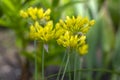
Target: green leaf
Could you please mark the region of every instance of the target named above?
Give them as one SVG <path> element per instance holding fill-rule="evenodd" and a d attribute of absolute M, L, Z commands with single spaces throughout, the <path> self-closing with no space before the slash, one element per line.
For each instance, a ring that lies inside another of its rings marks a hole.
<path fill-rule="evenodd" d="M 63 5 L 58 7 L 57 9 L 60 13 L 61 12 L 68 7 L 79 3 L 84 3 L 88 0 L 82 0 L 80 1 L 71 1 Z"/>
<path fill-rule="evenodd" d="M 115 28 L 117 31 L 120 21 L 120 0 L 115 0 L 117 1 L 111 0 L 110 0 L 106 3 L 108 4 L 108 8 L 109 14 L 111 18 Z"/>
<path fill-rule="evenodd" d="M 112 59 L 113 66 L 115 71 L 119 71 L 120 73 L 120 25 L 117 33 L 116 35 L 116 39 L 115 43 L 116 41 L 115 46 L 114 52 L 115 52 L 113 56 L 113 61 Z M 112 78 L 111 80 L 119 80 L 120 79 L 119 75 L 114 74 L 113 73 Z"/>
<path fill-rule="evenodd" d="M 11 0 L 2 0 L 0 1 L 2 5 L 6 7 L 6 9 L 8 9 L 12 11 L 15 11 L 16 10 L 14 5 L 13 4 Z"/>
<path fill-rule="evenodd" d="M 99 63 L 98 62 L 96 55 L 98 48 L 99 47 L 98 44 L 101 37 L 100 33 L 101 27 L 102 26 L 99 26 L 101 23 L 100 24 L 101 20 L 97 20 L 95 24 L 88 33 L 87 36 L 87 42 L 89 46 L 88 54 L 84 57 L 86 57 L 86 67 L 90 69 L 94 68 L 95 66 L 93 66 L 97 64 L 95 63 Z M 93 71 L 89 71 L 87 74 L 86 80 L 92 80 L 92 77 Z M 97 68 L 99 65 L 96 66 Z"/>
<path fill-rule="evenodd" d="M 120 70 L 119 65 L 120 67 L 120 26 L 116 36 L 116 40 L 115 47 L 115 52 L 114 50 L 115 53 L 113 57 L 113 60 L 114 66 L 116 70 Z"/>

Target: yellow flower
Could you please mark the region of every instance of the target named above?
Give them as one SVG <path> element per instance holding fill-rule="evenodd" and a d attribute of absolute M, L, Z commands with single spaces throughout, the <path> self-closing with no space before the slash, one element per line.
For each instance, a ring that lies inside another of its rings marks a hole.
<path fill-rule="evenodd" d="M 77 35 L 72 35 L 67 31 L 66 30 L 65 34 L 64 34 L 59 37 L 57 41 L 59 45 L 64 45 L 62 46 L 67 47 L 76 48 L 78 43 L 79 39 Z"/>
<path fill-rule="evenodd" d="M 41 19 L 44 17 L 44 15 L 43 17 L 44 12 L 43 8 L 39 8 L 37 14 L 38 18 Z"/>
<path fill-rule="evenodd" d="M 79 46 L 79 51 L 80 55 L 86 55 L 84 54 L 88 53 L 88 46 L 89 45 L 86 44 L 82 45 L 80 48 Z"/>
<path fill-rule="evenodd" d="M 92 20 L 89 22 L 89 26 L 93 26 L 95 24 L 95 20 Z"/>
<path fill-rule="evenodd" d="M 57 39 L 67 31 L 61 27 L 59 27 L 61 26 L 57 23 L 55 27 L 55 34 L 54 35 L 56 39 Z"/>
<path fill-rule="evenodd" d="M 71 18 L 67 16 L 65 21 L 64 21 L 60 19 L 59 23 L 58 23 L 60 27 L 62 27 L 64 29 L 69 31 L 73 34 L 78 34 L 76 33 L 81 32 L 82 34 L 86 34 L 90 27 L 94 24 L 94 20 L 89 21 L 88 18 L 82 18 L 81 16 L 77 16 L 76 19 L 74 16 Z"/>
<path fill-rule="evenodd" d="M 21 16 L 27 18 L 28 16 L 33 20 L 38 20 L 36 19 L 48 21 L 50 19 L 50 15 L 51 11 L 52 10 L 48 9 L 45 11 L 44 12 L 43 8 L 38 8 L 34 7 L 36 8 L 31 7 L 29 8 L 25 11 L 21 10 L 20 13 Z"/>
<path fill-rule="evenodd" d="M 47 42 L 49 40 L 53 38 L 54 36 L 53 23 L 52 21 L 47 22 L 45 26 L 41 26 L 36 20 L 35 24 L 30 26 L 30 38 L 37 40 L 41 40 L 40 39 Z"/>
<path fill-rule="evenodd" d="M 82 35 L 83 36 L 80 36 L 79 40 L 79 44 L 77 45 L 80 45 L 85 44 L 86 36 Z"/>
<path fill-rule="evenodd" d="M 64 33 L 66 34 L 60 36 L 60 37 L 57 41 L 57 42 L 59 45 L 63 45 L 65 47 L 69 47 L 69 39 L 70 37 L 69 32 Z"/>
<path fill-rule="evenodd" d="M 43 8 L 42 8 L 38 9 L 38 10 L 37 14 L 39 19 L 43 19 L 48 20 L 50 19 L 50 15 L 51 11 L 52 10 L 48 9 L 44 12 Z"/>
<path fill-rule="evenodd" d="M 31 7 L 29 8 L 28 8 L 27 12 L 32 19 L 35 20 L 37 19 L 37 13 L 38 9 L 36 8 Z"/>
<path fill-rule="evenodd" d="M 30 33 L 30 38 L 33 39 L 37 40 L 38 38 L 38 33 L 37 33 L 35 28 L 32 24 L 30 27 L 30 31 L 29 35 Z"/>
<path fill-rule="evenodd" d="M 20 16 L 24 17 L 22 18 L 27 18 L 28 17 L 28 13 L 22 10 L 20 12 Z"/>
<path fill-rule="evenodd" d="M 87 46 L 85 39 L 86 41 L 86 36 L 82 35 L 83 36 L 73 35 L 69 33 L 71 32 L 67 31 L 57 39 L 57 42 L 58 44 L 63 46 L 67 48 L 68 47 L 75 49 L 81 54 L 79 55 L 83 55 L 87 53 L 88 51 L 88 44 Z"/>
<path fill-rule="evenodd" d="M 48 23 L 46 24 L 41 32 L 41 39 L 45 41 L 47 41 L 51 39 L 53 39 L 54 36 L 53 23 L 52 21 L 48 21 L 50 22 L 46 22 Z"/>
<path fill-rule="evenodd" d="M 75 36 L 71 36 L 70 39 L 69 43 L 70 41 L 69 45 L 74 48 L 76 48 L 77 44 L 79 40 L 78 36 L 76 34 Z"/>
<path fill-rule="evenodd" d="M 89 21 L 88 25 L 87 25 L 80 30 L 85 34 L 86 33 L 87 33 L 91 26 L 92 26 L 96 23 L 94 22 L 96 21 L 92 20 L 90 21 Z"/>
<path fill-rule="evenodd" d="M 50 9 L 47 9 L 44 14 L 45 19 L 48 20 L 50 19 L 50 15 L 51 11 Z"/>
<path fill-rule="evenodd" d="M 48 19 L 50 19 L 50 15 L 51 11 L 52 10 L 48 9 L 44 11 L 43 8 L 38 8 L 34 7 L 36 8 L 31 7 L 29 8 L 25 11 L 21 10 L 20 13 L 21 16 L 25 18 L 29 18 L 33 20 L 33 23 L 30 27 L 30 34 L 29 32 L 30 36 L 31 39 L 40 40 L 47 41 L 53 38 L 54 37 L 54 33 L 55 31 L 53 29 L 53 22 Z"/>

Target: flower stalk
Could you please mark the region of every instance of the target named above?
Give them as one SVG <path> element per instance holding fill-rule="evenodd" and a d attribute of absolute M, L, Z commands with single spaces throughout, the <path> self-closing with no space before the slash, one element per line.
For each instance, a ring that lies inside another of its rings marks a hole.
<path fill-rule="evenodd" d="M 66 49 L 64 56 L 62 60 L 61 66 L 59 70 L 58 75 L 56 80 L 59 80 L 61 72 L 62 72 L 62 67 L 66 57 L 67 53 L 66 54 L 67 50 Z"/>
<path fill-rule="evenodd" d="M 44 47 L 43 45 L 42 54 L 42 80 L 44 80 Z"/>
<path fill-rule="evenodd" d="M 37 65 L 38 67 L 37 62 L 37 51 L 36 53 L 37 46 L 37 42 L 38 41 L 34 40 L 34 47 L 35 51 L 34 49 L 35 57 L 35 80 L 38 80 L 38 68 Z"/>
<path fill-rule="evenodd" d="M 69 53 L 67 53 L 67 59 L 65 67 L 63 73 L 61 80 L 64 80 L 65 73 L 69 62 Z"/>

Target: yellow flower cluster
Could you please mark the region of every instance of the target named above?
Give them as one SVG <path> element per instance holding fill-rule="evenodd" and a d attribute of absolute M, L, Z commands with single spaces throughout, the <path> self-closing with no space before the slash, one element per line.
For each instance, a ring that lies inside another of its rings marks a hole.
<path fill-rule="evenodd" d="M 50 14 L 51 10 L 49 9 L 48 8 L 45 12 L 43 9 L 44 8 L 35 8 L 31 7 L 29 8 L 25 11 L 21 10 L 20 12 L 20 16 L 22 16 L 24 18 L 31 18 L 32 19 L 34 23 L 30 25 L 30 31 L 29 35 L 30 33 L 30 38 L 36 40 L 42 40 L 47 42 L 48 40 L 52 39 L 54 35 L 53 24 L 53 23 L 50 19 Z"/>
<path fill-rule="evenodd" d="M 49 20 L 50 19 L 50 15 L 51 11 L 52 10 L 48 9 L 45 11 L 44 12 L 43 8 L 35 8 L 31 7 L 26 10 L 27 11 L 22 10 L 20 11 L 20 15 L 24 18 L 28 18 L 29 17 L 34 20 L 43 20 L 41 19 Z"/>
<path fill-rule="evenodd" d="M 86 18 L 82 18 L 81 16 L 77 16 L 75 19 L 74 15 L 71 19 L 69 16 L 67 16 L 65 21 L 61 20 L 59 22 L 57 25 L 58 26 L 62 27 L 62 28 L 71 32 L 73 33 L 71 34 L 77 34 L 75 33 L 81 32 L 82 34 L 86 34 L 91 26 L 94 25 L 95 21 L 93 20 L 89 21 L 88 18 L 84 17 Z"/>
<path fill-rule="evenodd" d="M 89 51 L 87 51 L 88 49 L 88 45 L 86 43 L 86 36 L 85 36 L 88 31 L 93 24 L 94 26 L 95 21 L 93 20 L 88 20 L 88 18 L 83 18 L 80 16 L 74 17 L 74 16 L 71 18 L 67 16 L 65 20 L 63 20 L 61 19 L 56 25 L 55 23 L 55 27 L 53 30 L 53 23 L 50 19 L 50 14 L 51 10 L 49 9 L 48 8 L 45 12 L 43 9 L 44 8 L 35 8 L 31 7 L 26 10 L 27 11 L 22 10 L 20 11 L 20 15 L 24 18 L 29 18 L 33 20 L 33 24 L 30 25 L 30 38 L 34 39 L 35 40 L 42 40 L 47 42 L 48 41 L 51 39 L 55 38 L 56 39 L 58 44 L 61 45 L 63 45 L 65 47 L 73 48 L 80 52 L 81 55 L 83 55 Z"/>
<path fill-rule="evenodd" d="M 78 16 L 75 18 L 74 16 L 71 18 L 67 16 L 65 21 L 61 20 L 56 24 L 56 28 L 55 29 L 56 33 L 55 36 L 57 39 L 58 44 L 65 46 L 63 47 L 68 47 L 76 49 L 78 51 L 79 51 L 80 54 L 83 55 L 87 53 L 88 51 L 88 44 L 87 46 L 85 39 L 86 41 L 86 37 L 85 35 L 88 31 L 90 28 L 95 22 L 94 20 L 89 21 L 88 18 L 83 18 L 79 16 Z"/>
<path fill-rule="evenodd" d="M 51 21 L 47 22 L 45 26 L 41 26 L 36 20 L 35 24 L 30 26 L 30 38 L 37 40 L 41 40 L 40 39 L 47 42 L 48 41 L 53 38 L 54 34 L 53 26 L 53 22 Z"/>

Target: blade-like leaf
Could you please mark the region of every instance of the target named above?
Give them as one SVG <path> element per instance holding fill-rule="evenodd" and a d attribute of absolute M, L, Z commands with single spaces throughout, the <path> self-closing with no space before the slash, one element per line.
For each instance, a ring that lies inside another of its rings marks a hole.
<path fill-rule="evenodd" d="M 68 7 L 79 3 L 84 3 L 88 0 L 82 0 L 80 1 L 72 1 L 67 3 L 63 5 L 58 7 L 57 10 L 59 10 L 59 12 L 61 12 Z"/>
<path fill-rule="evenodd" d="M 13 5 L 11 0 L 1 0 L 0 3 L 1 1 L 1 5 L 5 6 L 6 8 L 12 11 L 15 11 L 15 6 Z"/>

